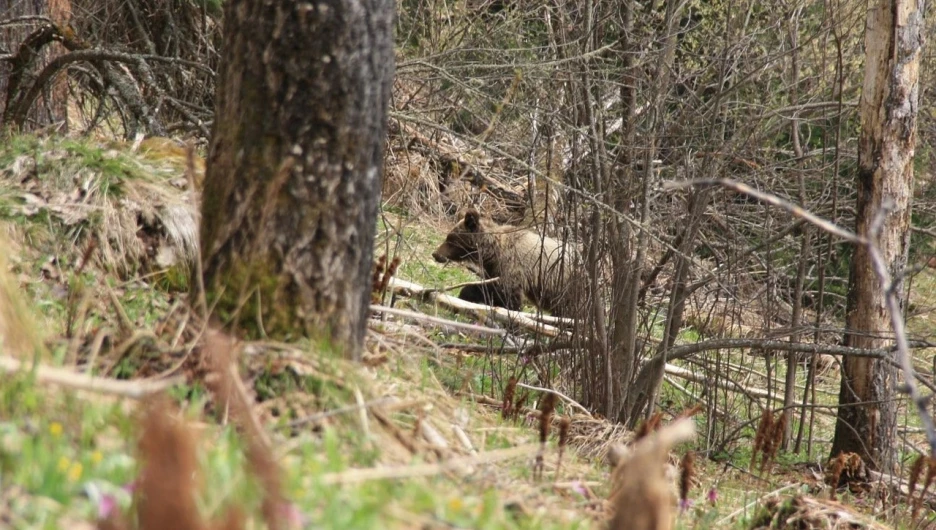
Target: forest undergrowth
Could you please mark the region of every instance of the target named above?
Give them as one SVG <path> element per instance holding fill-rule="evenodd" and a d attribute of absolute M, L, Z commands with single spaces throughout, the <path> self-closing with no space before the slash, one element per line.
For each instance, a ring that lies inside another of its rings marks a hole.
<path fill-rule="evenodd" d="M 190 518 L 192 528 L 257 528 L 262 521 L 282 527 L 377 528 L 602 528 L 611 517 L 620 488 L 608 463 L 622 447 L 685 415 L 695 426 L 696 440 L 677 444 L 659 469 L 673 495 L 677 528 L 783 528 L 789 525 L 877 528 L 869 513 L 907 528 L 933 519 L 921 484 L 922 510 L 896 499 L 881 513 L 872 480 L 836 491 L 827 484 L 862 470 L 826 460 L 833 417 L 819 414 L 810 456 L 777 450 L 770 426 L 741 399 L 726 400 L 714 419 L 698 405 L 703 385 L 673 374 L 665 380 L 659 412 L 643 424 L 636 435 L 535 384 L 537 372 L 553 370 L 548 361 L 511 354 L 501 335 L 458 328 L 458 322 L 504 331 L 488 314 L 452 311 L 393 287 L 393 280 L 407 280 L 429 288 L 442 288 L 473 279 L 467 271 L 434 263 L 428 256 L 445 235 L 446 221 L 414 215 L 392 203 L 385 206 L 378 227 L 378 251 L 398 258 L 387 280 L 375 273 L 375 304 L 411 311 L 415 317 L 374 312 L 363 364 L 352 364 L 329 353 L 329 345 L 265 340 L 225 344 L 212 356 L 212 330 L 188 301 L 196 198 L 201 162 L 178 143 L 152 140 L 139 145 L 51 137 L 17 136 L 0 149 L 0 211 L 4 262 L 0 275 L 0 331 L 4 374 L 0 391 L 0 522 L 11 528 L 126 528 L 134 520 L 159 524 L 140 491 L 154 492 L 154 468 L 166 473 L 157 484 L 178 484 L 166 501 Z M 741 425 L 736 436 L 714 452 L 704 438 L 726 414 L 760 419 Z M 757 388 L 757 369 L 740 356 L 746 387 Z M 833 373 L 818 389 L 831 407 L 837 382 Z M 688 326 L 679 340 L 690 343 L 707 331 Z M 913 297 L 928 298 L 931 282 L 917 281 Z M 903 427 L 907 437 L 917 436 L 911 417 Z M 530 334 L 511 328 L 514 344 Z M 229 355 L 238 359 L 233 366 L 216 360 Z"/>

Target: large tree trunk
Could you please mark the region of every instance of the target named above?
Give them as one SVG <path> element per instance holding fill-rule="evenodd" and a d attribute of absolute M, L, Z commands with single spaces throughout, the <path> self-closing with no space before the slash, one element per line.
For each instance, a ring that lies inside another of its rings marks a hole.
<path fill-rule="evenodd" d="M 893 201 L 893 209 L 881 225 L 877 243 L 892 276 L 899 279 L 906 265 L 910 234 L 910 207 L 918 98 L 919 65 L 922 48 L 923 0 L 880 0 L 870 6 L 867 19 L 865 79 L 860 104 L 861 132 L 859 143 L 858 189 L 856 230 L 859 235 L 872 237 L 872 226 L 886 198 Z M 839 401 L 840 405 L 831 454 L 835 456 L 845 451 L 858 453 L 871 467 L 888 470 L 894 465 L 896 421 L 895 386 L 896 370 L 888 360 L 845 357 Z M 890 346 L 890 324 L 885 305 L 884 293 L 866 247 L 857 246 L 851 263 L 846 326 L 849 332 L 845 339 L 848 346 L 864 348 L 880 348 Z"/>
<path fill-rule="evenodd" d="M 215 314 L 250 334 L 265 334 L 281 338 L 302 334 L 327 341 L 353 358 L 359 356 L 367 319 L 375 226 L 382 176 L 382 159 L 394 60 L 392 41 L 393 1 L 387 0 L 288 2 L 266 2 L 259 0 L 228 0 L 225 4 L 224 46 L 203 197 L 201 239 L 205 286 L 209 304 L 217 302 Z"/>

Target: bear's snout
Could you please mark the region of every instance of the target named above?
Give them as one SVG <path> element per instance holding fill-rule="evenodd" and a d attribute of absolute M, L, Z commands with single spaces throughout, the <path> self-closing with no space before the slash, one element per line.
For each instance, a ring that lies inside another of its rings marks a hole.
<path fill-rule="evenodd" d="M 432 253 L 432 257 L 434 258 L 436 262 L 441 263 L 445 263 L 449 261 L 445 256 L 441 254 L 437 251 L 436 251 Z"/>

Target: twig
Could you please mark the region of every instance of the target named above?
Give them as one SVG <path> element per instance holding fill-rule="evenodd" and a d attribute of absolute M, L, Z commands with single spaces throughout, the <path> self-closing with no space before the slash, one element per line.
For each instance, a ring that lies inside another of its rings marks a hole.
<path fill-rule="evenodd" d="M 461 427 L 453 423 L 451 426 L 454 434 L 459 441 L 462 445 L 469 453 L 473 454 L 477 454 L 477 451 L 474 447 L 470 439 Z"/>
<path fill-rule="evenodd" d="M 720 186 L 757 199 L 767 203 L 781 208 L 787 211 L 795 217 L 802 219 L 829 233 L 856 244 L 869 245 L 869 240 L 839 226 L 806 210 L 799 206 L 774 195 L 757 190 L 745 184 L 729 179 L 697 179 L 688 181 L 666 181 L 661 185 L 664 190 L 682 189 L 692 187 L 699 187 Z"/>
<path fill-rule="evenodd" d="M 469 470 L 471 466 L 486 464 L 533 454 L 539 449 L 539 444 L 529 444 L 517 447 L 495 450 L 465 457 L 451 459 L 444 462 L 431 464 L 420 464 L 408 466 L 393 466 L 347 470 L 342 472 L 325 474 L 320 479 L 323 484 L 327 485 L 356 483 L 374 480 L 403 479 L 432 476 L 444 473 L 462 470 Z"/>
<path fill-rule="evenodd" d="M 706 186 L 719 185 L 750 196 L 784 209 L 797 217 L 805 220 L 825 231 L 855 244 L 865 246 L 868 251 L 884 292 L 884 296 L 895 337 L 897 358 L 904 376 L 904 383 L 899 390 L 909 395 L 916 408 L 922 424 L 925 429 L 931 457 L 936 457 L 936 426 L 927 409 L 929 398 L 922 396 L 916 384 L 916 378 L 912 363 L 898 296 L 898 289 L 901 278 L 892 279 L 884 259 L 874 241 L 888 212 L 894 208 L 894 202 L 889 198 L 885 198 L 871 225 L 871 238 L 866 238 L 838 226 L 790 202 L 771 194 L 761 192 L 741 183 L 728 179 L 711 179 L 664 183 L 664 189 L 677 189 L 696 186 Z"/>
<path fill-rule="evenodd" d="M 325 419 L 335 416 L 389 403 L 396 400 L 392 397 L 383 397 L 383 398 L 348 405 L 300 418 L 289 422 L 283 427 L 290 428 L 299 427 L 311 423 L 318 423 Z"/>
<path fill-rule="evenodd" d="M 759 497 L 755 500 L 729 514 L 715 523 L 716 527 L 721 526 L 728 522 L 735 517 L 745 512 L 749 509 L 761 503 L 765 500 L 770 497 L 801 486 L 803 484 L 789 484 L 773 491 L 767 493 Z"/>
<path fill-rule="evenodd" d="M 416 320 L 427 322 L 458 329 L 491 335 L 502 336 L 506 335 L 506 330 L 459 322 L 447 319 L 426 315 L 422 313 L 372 304 L 369 308 L 373 311 L 380 312 L 400 316 Z"/>
<path fill-rule="evenodd" d="M 52 22 L 50 18 L 45 16 L 28 15 L 24 16 L 19 16 L 6 19 L 0 20 L 0 27 L 19 24 L 26 22 L 34 22 L 51 24 Z"/>
<path fill-rule="evenodd" d="M 936 428 L 927 408 L 929 398 L 921 395 L 917 386 L 904 324 L 898 296 L 898 289 L 901 277 L 892 281 L 886 264 L 877 246 L 869 242 L 866 246 L 871 257 L 875 271 L 880 280 L 895 336 L 897 348 L 897 359 L 901 366 L 904 376 L 904 386 L 903 391 L 908 394 L 915 405 L 926 433 L 930 448 L 930 458 L 936 458 Z M 880 210 L 873 221 L 871 230 L 875 238 L 886 215 L 893 207 L 893 202 L 886 198 Z"/>
<path fill-rule="evenodd" d="M 562 393 L 552 389 L 534 386 L 520 383 L 516 386 L 530 390 L 543 392 L 553 394 L 562 399 L 566 402 L 584 412 L 588 417 L 592 417 L 591 413 L 583 406 L 576 401 Z"/>
<path fill-rule="evenodd" d="M 476 281 L 464 282 L 440 288 L 429 288 L 422 292 L 426 294 L 433 292 L 438 292 L 442 293 L 468 286 L 479 286 L 493 283 L 499 280 L 499 276 L 494 278 L 492 278 Z"/>
<path fill-rule="evenodd" d="M 13 373 L 21 370 L 25 372 L 32 371 L 39 383 L 58 385 L 73 389 L 120 396 L 138 400 L 167 389 L 178 384 L 184 383 L 185 378 L 180 376 L 159 380 L 148 380 L 126 381 L 81 374 L 64 369 L 39 365 L 34 366 L 6 356 L 0 356 L 0 373 Z"/>
<path fill-rule="evenodd" d="M 505 308 L 495 307 L 471 303 L 451 296 L 432 291 L 420 285 L 394 277 L 389 281 L 389 286 L 395 293 L 403 295 L 429 299 L 453 311 L 462 313 L 469 312 L 476 314 L 489 315 L 498 321 L 518 326 L 542 335 L 553 337 L 564 335 L 565 332 L 558 328 L 543 322 L 564 323 L 573 323 L 573 320 L 543 315 L 536 315 L 515 311 L 509 311 Z"/>
<path fill-rule="evenodd" d="M 372 440 L 371 432 L 367 415 L 367 407 L 364 406 L 365 402 L 363 398 L 363 395 L 359 388 L 355 385 L 353 389 L 353 393 L 355 398 L 355 404 L 357 405 L 358 415 L 364 435 L 365 440 Z"/>

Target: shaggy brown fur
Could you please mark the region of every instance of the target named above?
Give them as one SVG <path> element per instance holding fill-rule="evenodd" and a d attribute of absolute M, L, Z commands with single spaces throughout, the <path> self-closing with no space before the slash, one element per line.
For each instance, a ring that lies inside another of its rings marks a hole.
<path fill-rule="evenodd" d="M 529 230 L 514 226 L 498 224 L 470 208 L 448 235 L 445 241 L 432 255 L 437 262 L 467 262 L 478 267 L 482 278 L 500 278 L 493 284 L 501 300 L 511 304 L 525 296 L 536 306 L 557 316 L 576 316 L 578 305 L 575 296 L 583 296 L 584 290 L 576 288 L 580 275 L 575 275 L 575 251 L 571 246 Z"/>

